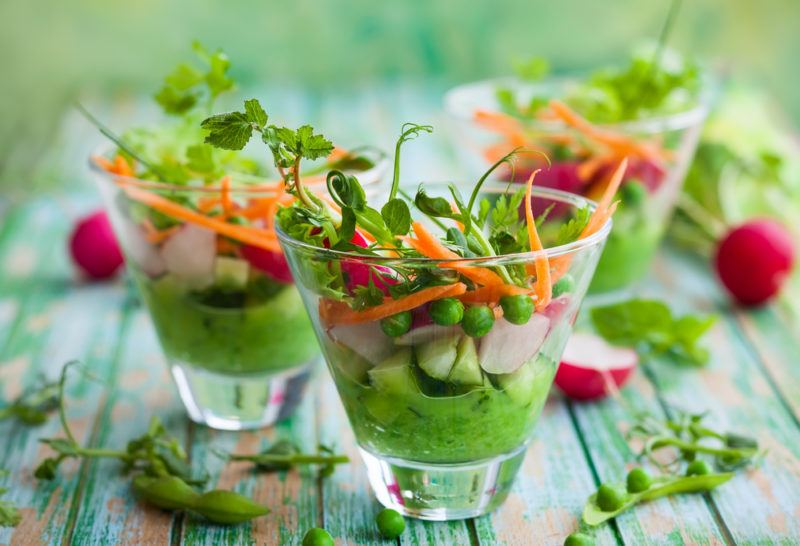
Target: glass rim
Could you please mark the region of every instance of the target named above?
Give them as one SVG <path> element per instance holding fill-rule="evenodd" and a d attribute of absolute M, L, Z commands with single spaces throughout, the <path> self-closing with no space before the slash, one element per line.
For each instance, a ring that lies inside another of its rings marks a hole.
<path fill-rule="evenodd" d="M 592 123 L 595 127 L 626 132 L 656 133 L 661 131 L 687 129 L 703 121 L 708 116 L 713 79 L 705 73 L 701 77 L 701 86 L 695 106 L 672 114 L 660 114 L 645 118 L 611 123 Z M 448 89 L 444 96 L 445 111 L 451 116 L 461 121 L 473 122 L 474 106 L 469 110 L 459 103 L 458 96 L 487 88 L 495 88 L 501 84 L 513 84 L 528 89 L 542 88 L 554 85 L 565 85 L 582 80 L 579 75 L 565 76 L 550 76 L 535 82 L 527 82 L 517 77 L 509 76 L 483 79 L 461 84 Z M 563 122 L 531 119 L 532 120 L 521 120 L 525 127 L 548 131 L 561 130 L 568 127 Z"/>
<path fill-rule="evenodd" d="M 218 183 L 202 186 L 163 182 L 142 179 L 135 176 L 120 175 L 108 172 L 99 165 L 95 158 L 99 157 L 108 158 L 108 152 L 115 148 L 106 144 L 96 147 L 94 152 L 90 154 L 87 160 L 90 170 L 106 179 L 123 181 L 125 185 L 162 192 L 177 192 L 207 194 L 217 194 L 223 191 L 227 191 L 232 195 L 273 195 L 278 187 L 270 187 L 266 185 L 275 186 L 280 182 L 277 178 L 273 180 L 264 179 L 263 183 L 255 184 L 249 187 L 236 186 L 225 189 Z M 368 187 L 378 185 L 382 178 L 381 174 L 388 170 L 390 163 L 388 153 L 378 148 L 367 148 L 376 153 L 377 159 L 374 166 L 369 169 L 356 172 L 357 177 L 364 177 L 368 173 L 372 175 L 373 180 L 364 184 Z"/>
<path fill-rule="evenodd" d="M 322 248 L 297 240 L 284 231 L 279 222 L 275 222 L 274 228 L 279 242 L 293 248 L 311 252 L 327 258 L 353 260 L 381 265 L 404 264 L 472 264 L 484 266 L 501 265 L 508 263 L 528 262 L 544 255 L 549 258 L 575 253 L 585 248 L 598 245 L 606 239 L 613 225 L 613 221 L 610 217 L 599 230 L 588 237 L 542 250 L 522 252 L 495 256 L 465 257 L 450 259 L 439 259 L 424 257 L 408 257 L 368 256 L 359 253 Z M 589 207 L 592 212 L 597 208 L 597 203 L 583 196 L 555 189 L 533 186 L 532 197 L 545 197 L 578 208 Z M 487 181 L 482 190 L 494 190 L 494 193 L 509 193 L 504 188 L 510 187 L 513 183 L 501 183 L 494 181 Z M 422 184 L 428 186 L 444 185 L 443 181 Z"/>

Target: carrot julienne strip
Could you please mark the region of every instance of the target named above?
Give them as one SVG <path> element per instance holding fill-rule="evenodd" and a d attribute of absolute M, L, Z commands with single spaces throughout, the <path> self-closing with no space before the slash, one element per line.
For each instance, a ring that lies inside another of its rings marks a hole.
<path fill-rule="evenodd" d="M 320 300 L 320 316 L 324 322 L 330 325 L 339 324 L 360 324 L 379 320 L 404 311 L 409 311 L 431 301 L 447 297 L 456 297 L 466 292 L 466 285 L 462 283 L 457 283 L 449 285 L 435 286 L 426 288 L 397 300 L 390 298 L 385 298 L 384 303 L 358 311 L 353 310 L 344 302 L 324 299 Z"/>
<path fill-rule="evenodd" d="M 538 169 L 530 174 L 526 184 L 525 203 L 525 211 L 527 228 L 531 252 L 539 252 L 534 260 L 534 266 L 536 277 L 534 288 L 537 297 L 536 306 L 537 310 L 542 309 L 550 303 L 552 296 L 552 289 L 549 262 L 537 230 L 535 220 L 532 209 L 532 186 L 535 178 L 539 171 Z"/>

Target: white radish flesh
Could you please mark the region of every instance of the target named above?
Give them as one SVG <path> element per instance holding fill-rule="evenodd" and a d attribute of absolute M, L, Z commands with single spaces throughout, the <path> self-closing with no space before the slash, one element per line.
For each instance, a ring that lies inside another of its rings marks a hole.
<path fill-rule="evenodd" d="M 499 374 L 507 374 L 515 371 L 537 354 L 547 335 L 550 325 L 550 319 L 539 313 L 535 313 L 525 325 L 515 325 L 503 319 L 496 321 L 490 332 L 480 340 L 479 361 L 481 368 L 488 373 Z"/>
<path fill-rule="evenodd" d="M 161 255 L 168 271 L 187 282 L 193 288 L 203 288 L 214 282 L 214 263 L 216 255 L 216 233 L 208 229 L 192 224 L 185 224 L 161 246 Z"/>

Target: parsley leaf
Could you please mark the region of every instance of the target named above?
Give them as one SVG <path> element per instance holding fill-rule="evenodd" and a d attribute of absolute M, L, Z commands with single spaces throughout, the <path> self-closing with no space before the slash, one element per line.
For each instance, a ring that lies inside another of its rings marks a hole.
<path fill-rule="evenodd" d="M 591 310 L 591 318 L 597 332 L 610 343 L 631 347 L 650 355 L 664 355 L 674 357 L 681 363 L 693 366 L 703 366 L 708 362 L 709 354 L 707 350 L 699 345 L 700 339 L 716 321 L 716 316 L 702 316 L 688 315 L 678 318 L 674 317 L 669 307 L 663 302 L 656 300 L 633 299 L 628 301 L 601 307 L 596 307 Z"/>
<path fill-rule="evenodd" d="M 371 272 L 370 277 L 370 281 L 368 285 L 362 285 L 355 287 L 354 292 L 355 297 L 352 303 L 352 308 L 355 310 L 360 310 L 382 304 L 384 300 L 384 294 L 374 283 L 372 276 L 378 273 Z"/>
<path fill-rule="evenodd" d="M 202 121 L 201 127 L 209 131 L 204 142 L 219 148 L 231 150 L 241 150 L 251 138 L 253 130 L 261 131 L 267 123 L 268 116 L 256 98 L 244 101 L 245 111 L 241 112 L 236 111 L 212 116 Z"/>
<path fill-rule="evenodd" d="M 588 207 L 575 210 L 575 215 L 567 222 L 561 225 L 559 231 L 556 241 L 555 246 L 563 245 L 577 240 L 581 233 L 588 223 L 591 216 L 591 213 Z"/>

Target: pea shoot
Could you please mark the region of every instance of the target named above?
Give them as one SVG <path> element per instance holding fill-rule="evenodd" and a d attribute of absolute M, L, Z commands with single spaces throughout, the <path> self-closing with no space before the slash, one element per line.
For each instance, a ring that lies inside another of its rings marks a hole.
<path fill-rule="evenodd" d="M 0 499 L 0 527 L 13 527 L 17 525 L 21 522 L 22 516 L 21 514 L 13 502 Z M 0 477 L 3 477 L 8 474 L 8 471 L 4 469 L 0 469 Z M 0 486 L 0 496 L 6 493 L 9 489 Z"/>
<path fill-rule="evenodd" d="M 0 420 L 15 418 L 20 422 L 26 425 L 34 426 L 42 424 L 47 420 L 48 414 L 58 408 L 58 381 L 50 382 L 41 379 L 38 385 L 24 391 L 6 407 L 0 408 Z"/>

